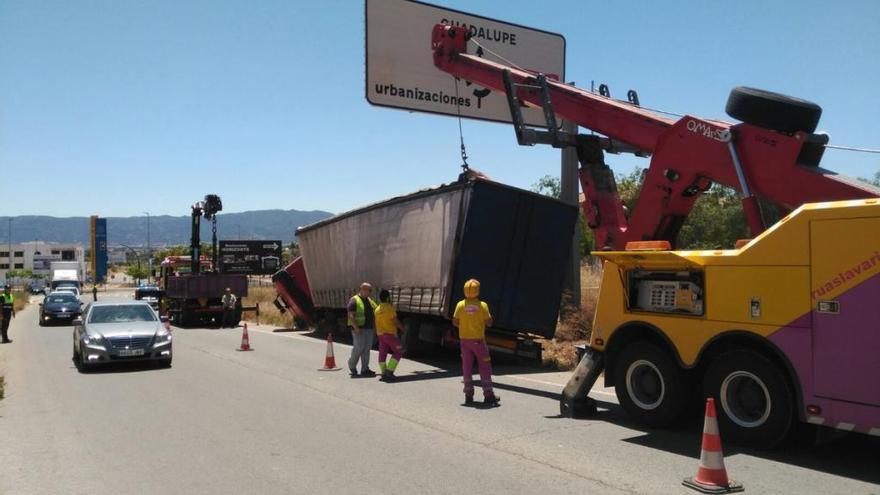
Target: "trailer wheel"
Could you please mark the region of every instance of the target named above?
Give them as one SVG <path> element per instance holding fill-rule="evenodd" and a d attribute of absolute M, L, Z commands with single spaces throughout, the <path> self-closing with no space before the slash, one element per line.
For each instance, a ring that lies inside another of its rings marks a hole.
<path fill-rule="evenodd" d="M 768 91 L 747 87 L 737 87 L 731 90 L 726 107 L 726 113 L 730 116 L 743 122 L 767 129 L 789 133 L 800 131 L 811 133 L 816 130 L 822 111 L 820 106 L 812 102 Z"/>
<path fill-rule="evenodd" d="M 419 336 L 420 330 L 420 321 L 415 318 L 405 318 L 402 322 L 405 329 L 401 339 L 404 349 L 403 354 L 408 358 L 414 357 L 427 352 L 430 348 L 430 344 L 421 340 Z"/>
<path fill-rule="evenodd" d="M 339 325 L 336 315 L 331 311 L 326 311 L 318 321 L 315 329 L 318 337 L 325 337 L 329 334 L 334 334 L 334 338 L 337 332 L 336 331 Z"/>
<path fill-rule="evenodd" d="M 724 439 L 740 444 L 756 448 L 768 449 L 776 446 L 784 440 L 792 427 L 794 416 L 793 396 L 783 370 L 761 354 L 746 350 L 736 350 L 722 354 L 711 364 L 704 377 L 703 384 L 703 395 L 715 399 L 720 431 Z"/>
<path fill-rule="evenodd" d="M 615 375 L 615 391 L 621 405 L 629 415 L 641 423 L 650 427 L 661 428 L 670 426 L 681 419 L 687 400 L 688 385 L 682 371 L 669 354 L 655 345 L 647 342 L 638 342 L 625 347 L 616 360 Z"/>

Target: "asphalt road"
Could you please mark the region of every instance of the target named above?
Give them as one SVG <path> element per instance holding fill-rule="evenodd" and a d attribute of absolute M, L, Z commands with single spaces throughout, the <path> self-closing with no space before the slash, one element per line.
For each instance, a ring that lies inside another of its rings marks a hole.
<path fill-rule="evenodd" d="M 684 431 L 647 432 L 632 425 L 619 410 L 609 390 L 596 390 L 593 396 L 602 400 L 599 418 L 586 420 L 559 419 L 556 396 L 567 374 L 501 364 L 496 368 L 502 407 L 490 409 L 463 407 L 458 362 L 448 355 L 429 362 L 402 361 L 399 382 L 390 385 L 374 379 L 350 379 L 345 371 L 320 372 L 326 343 L 299 333 L 273 333 L 269 327 L 251 327 L 252 352 L 237 352 L 240 330 L 174 330 L 174 367 L 124 366 L 81 375 L 71 361 L 71 327 L 37 327 L 35 304 L 30 305 L 12 324 L 13 344 L 0 346 L 0 366 L 7 378 L 7 397 L 0 402 L 0 494 L 202 493 L 396 493 L 429 494 L 607 493 L 692 494 L 679 483 L 696 472 L 700 441 L 698 426 Z M 768 455 L 724 447 L 730 476 L 744 483 L 747 493 L 880 494 L 880 441 L 857 435 L 828 435 L 819 445 L 801 445 Z M 337 362 L 344 367 L 349 347 L 336 344 Z"/>

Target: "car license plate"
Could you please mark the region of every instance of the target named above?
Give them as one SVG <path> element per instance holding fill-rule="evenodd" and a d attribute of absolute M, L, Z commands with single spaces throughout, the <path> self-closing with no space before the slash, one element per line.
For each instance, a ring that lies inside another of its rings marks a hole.
<path fill-rule="evenodd" d="M 63 313 L 61 314 L 57 314 L 56 317 L 61 318 L 67 318 L 71 317 L 71 314 Z"/>
<path fill-rule="evenodd" d="M 120 350 L 119 351 L 119 355 L 123 357 L 140 356 L 144 355 L 144 349 L 122 349 Z"/>

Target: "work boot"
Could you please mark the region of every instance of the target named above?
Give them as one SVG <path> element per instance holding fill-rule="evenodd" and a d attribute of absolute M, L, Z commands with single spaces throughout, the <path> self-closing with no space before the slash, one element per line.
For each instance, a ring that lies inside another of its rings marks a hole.
<path fill-rule="evenodd" d="M 484 405 L 494 406 L 495 405 L 499 405 L 500 403 L 500 397 L 494 394 L 494 393 L 491 393 L 484 395 L 484 399 L 483 401 Z"/>
<path fill-rule="evenodd" d="M 366 368 L 361 371 L 361 376 L 368 377 L 375 377 L 376 373 L 372 370 L 368 368 Z"/>
<path fill-rule="evenodd" d="M 388 382 L 394 382 L 396 379 L 396 377 L 393 370 L 389 370 L 382 376 L 382 380 Z"/>
<path fill-rule="evenodd" d="M 353 379 L 354 378 L 358 376 L 358 373 L 356 369 L 354 368 L 350 368 L 350 375 Z"/>
<path fill-rule="evenodd" d="M 473 405 L 474 403 L 474 398 L 473 394 L 466 394 L 465 397 L 465 405 Z"/>

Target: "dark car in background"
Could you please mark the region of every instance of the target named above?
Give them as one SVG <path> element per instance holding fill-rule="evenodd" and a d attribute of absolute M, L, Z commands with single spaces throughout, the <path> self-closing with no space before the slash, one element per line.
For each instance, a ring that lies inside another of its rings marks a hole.
<path fill-rule="evenodd" d="M 165 292 L 155 285 L 141 285 L 135 290 L 134 299 L 146 302 L 154 309 L 158 310 L 162 298 Z"/>
<path fill-rule="evenodd" d="M 74 319 L 79 318 L 82 312 L 82 303 L 72 292 L 51 292 L 46 296 L 41 304 L 39 316 L 39 323 L 41 327 L 51 323 L 61 322 L 69 325 Z"/>

